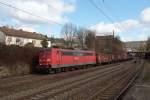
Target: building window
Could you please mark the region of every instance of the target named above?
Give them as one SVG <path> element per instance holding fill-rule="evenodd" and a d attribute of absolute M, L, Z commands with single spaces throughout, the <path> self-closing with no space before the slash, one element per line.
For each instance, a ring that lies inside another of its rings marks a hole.
<path fill-rule="evenodd" d="M 22 38 L 16 38 L 16 45 L 23 46 L 24 42 L 24 39 Z"/>
<path fill-rule="evenodd" d="M 12 38 L 10 37 L 7 38 L 7 42 L 10 46 L 10 42 L 12 41 Z"/>
<path fill-rule="evenodd" d="M 32 40 L 32 42 L 35 46 L 36 43 L 36 40 Z"/>
<path fill-rule="evenodd" d="M 19 39 L 21 40 L 19 45 L 22 46 L 24 45 L 24 39 Z"/>
<path fill-rule="evenodd" d="M 20 38 L 16 38 L 16 43 L 18 43 L 22 40 Z"/>

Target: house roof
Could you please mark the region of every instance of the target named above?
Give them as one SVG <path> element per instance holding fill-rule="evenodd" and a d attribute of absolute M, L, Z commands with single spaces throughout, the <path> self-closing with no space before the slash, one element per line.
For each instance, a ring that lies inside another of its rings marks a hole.
<path fill-rule="evenodd" d="M 6 27 L 0 27 L 0 31 L 1 31 L 8 36 L 13 36 L 25 38 L 36 39 L 42 40 L 46 38 L 46 36 L 35 32 L 30 32 L 24 31 L 20 29 L 20 30 L 15 29 Z"/>

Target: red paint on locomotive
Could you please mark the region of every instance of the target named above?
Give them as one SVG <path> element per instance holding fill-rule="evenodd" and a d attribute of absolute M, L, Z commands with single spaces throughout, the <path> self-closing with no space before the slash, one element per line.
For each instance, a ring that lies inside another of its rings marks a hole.
<path fill-rule="evenodd" d="M 51 68 L 58 68 L 63 67 L 76 66 L 81 65 L 92 64 L 96 64 L 96 56 L 95 52 L 91 51 L 74 50 L 60 49 L 54 48 L 50 48 L 52 49 L 45 49 L 40 52 L 39 57 L 39 63 L 40 67 Z"/>
<path fill-rule="evenodd" d="M 96 52 L 92 51 L 75 50 L 62 49 L 56 48 L 49 48 L 51 49 L 46 49 L 42 50 L 39 54 L 39 64 L 38 69 L 42 70 L 45 69 L 43 70 L 60 68 L 77 66 L 87 65 L 91 64 L 90 65 L 94 64 L 93 65 L 97 64 L 108 63 L 115 62 L 128 59 L 130 57 L 126 54 L 128 53 L 116 54 L 96 54 Z"/>

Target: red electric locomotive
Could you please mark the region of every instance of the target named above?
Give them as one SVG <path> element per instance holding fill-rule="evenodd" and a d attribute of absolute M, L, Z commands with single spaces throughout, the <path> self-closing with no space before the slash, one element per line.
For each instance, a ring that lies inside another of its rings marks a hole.
<path fill-rule="evenodd" d="M 51 70 L 62 69 L 68 67 L 76 67 L 84 65 L 92 65 L 96 64 L 96 56 L 95 52 L 91 51 L 75 50 L 60 49 L 56 48 L 49 48 L 51 49 L 46 49 L 42 50 L 39 54 L 39 64 L 38 69 L 40 70 L 44 70 L 50 72 Z"/>
<path fill-rule="evenodd" d="M 96 54 L 96 52 L 92 51 L 75 50 L 62 49 L 56 48 L 55 48 L 51 48 L 47 49 L 43 49 L 39 54 L 39 66 L 36 68 L 41 71 L 43 70 L 47 72 L 56 71 L 60 70 L 60 71 L 73 68 L 78 68 L 82 66 L 90 65 L 103 64 L 115 62 L 121 61 L 129 59 L 129 55 L 128 57 L 127 53 L 117 54 L 104 54 L 102 53 Z"/>

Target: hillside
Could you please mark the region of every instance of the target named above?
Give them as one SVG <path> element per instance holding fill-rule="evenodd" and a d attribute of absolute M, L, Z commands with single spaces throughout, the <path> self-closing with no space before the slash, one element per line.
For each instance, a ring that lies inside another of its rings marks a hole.
<path fill-rule="evenodd" d="M 141 45 L 142 46 L 146 45 L 146 41 L 128 41 L 130 42 L 125 42 L 125 46 L 128 51 L 137 51 L 138 49 L 138 47 L 139 49 Z"/>

